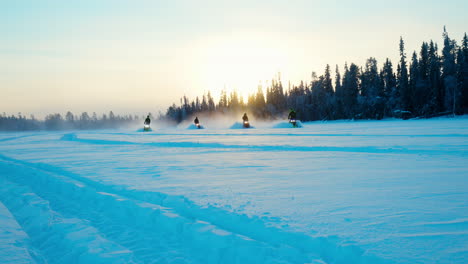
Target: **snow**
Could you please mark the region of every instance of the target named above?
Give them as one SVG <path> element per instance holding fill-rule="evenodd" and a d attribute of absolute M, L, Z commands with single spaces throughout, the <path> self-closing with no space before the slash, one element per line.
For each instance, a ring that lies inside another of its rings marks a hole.
<path fill-rule="evenodd" d="M 468 256 L 468 117 L 442 118 L 424 120 L 344 121 L 303 123 L 301 128 L 286 128 L 284 120 L 270 124 L 252 121 L 256 129 L 234 129 L 209 126 L 202 130 L 185 127 L 160 129 L 142 133 L 133 128 L 126 130 L 7 133 L 0 135 L 0 263 L 422 263 L 466 263 Z"/>
<path fill-rule="evenodd" d="M 194 129 L 195 130 L 200 129 L 204 129 L 204 126 L 200 125 L 200 127 L 198 127 L 194 124 L 190 124 L 187 128 L 188 129 Z"/>
<path fill-rule="evenodd" d="M 275 128 L 294 128 L 292 124 L 293 123 L 291 123 L 287 121 L 283 122 L 278 122 L 272 127 Z M 296 128 L 302 128 L 302 124 L 298 119 L 296 122 Z"/>
<path fill-rule="evenodd" d="M 21 228 L 15 219 L 8 210 L 3 203 L 0 203 L 0 221 L 1 225 L 0 232 L 0 252 L 2 252 L 0 255 L 0 263 L 35 263 L 33 259 L 29 253 L 27 249 L 30 242 L 29 238 L 25 232 Z"/>
<path fill-rule="evenodd" d="M 246 127 L 244 127 L 244 123 L 242 122 L 237 122 L 233 123 L 230 127 L 230 129 L 246 129 Z M 247 128 L 254 128 L 254 126 L 252 126 L 249 122 L 249 127 Z"/>

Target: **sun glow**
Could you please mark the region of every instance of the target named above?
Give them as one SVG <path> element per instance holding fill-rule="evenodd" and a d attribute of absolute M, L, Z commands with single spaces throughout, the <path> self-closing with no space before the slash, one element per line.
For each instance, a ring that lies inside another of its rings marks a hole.
<path fill-rule="evenodd" d="M 244 36 L 246 37 L 231 39 L 224 39 L 221 41 L 216 41 L 204 47 L 203 57 L 200 61 L 200 76 L 206 89 L 210 91 L 216 98 L 224 88 L 228 94 L 235 90 L 247 101 L 248 95 L 256 92 L 259 84 L 261 83 L 265 89 L 265 83 L 274 78 L 280 72 L 287 67 L 288 62 L 288 58 L 284 48 L 273 40 L 269 40 L 265 38 L 261 39 L 253 36 Z"/>

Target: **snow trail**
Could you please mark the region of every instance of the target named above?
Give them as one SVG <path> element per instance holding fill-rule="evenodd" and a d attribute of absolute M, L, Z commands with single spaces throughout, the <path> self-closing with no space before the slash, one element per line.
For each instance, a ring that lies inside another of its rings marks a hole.
<path fill-rule="evenodd" d="M 0 202 L 0 222 L 2 223 L 0 227 L 0 263 L 37 263 L 33 258 L 34 255 L 31 247 L 30 246 L 31 241 L 27 235 L 23 230 L 14 217 L 8 209 L 4 204 Z M 7 186 L 1 180 L 0 178 L 0 183 L 3 186 Z"/>
<path fill-rule="evenodd" d="M 300 151 L 305 152 L 309 151 L 322 152 L 345 152 L 368 153 L 378 154 L 379 153 L 388 154 L 392 153 L 397 154 L 415 154 L 438 155 L 445 155 L 449 154 L 458 155 L 466 153 L 466 149 L 447 150 L 446 148 L 434 149 L 410 149 L 403 147 L 399 147 L 381 148 L 372 146 L 358 147 L 345 147 L 323 146 L 315 146 L 311 147 L 303 146 L 281 145 L 231 145 L 218 143 L 182 142 L 146 142 L 146 143 L 126 141 L 95 139 L 86 139 L 80 138 L 73 133 L 62 136 L 61 140 L 78 142 L 101 145 L 143 145 L 162 148 L 197 148 L 220 149 L 231 149 L 255 151 L 262 151 L 266 152 L 273 151 Z"/>
<path fill-rule="evenodd" d="M 289 263 L 464 263 L 468 256 L 468 179 L 468 131 L 468 119 L 448 120 L 382 121 L 307 123 L 301 129 L 261 128 L 249 130 L 205 129 L 166 129 L 145 133 L 122 131 L 87 131 L 8 133 L 0 134 L 0 187 L 0 221 L 0 231 L 12 232 L 0 238 L 0 247 L 16 253 L 26 263 L 116 263 Z M 0 259 L 7 263 L 16 263 L 7 254 L 0 250 Z"/>
<path fill-rule="evenodd" d="M 10 188 L 0 193 L 1 197 L 11 206 L 25 229 L 32 237 L 36 246 L 51 263 L 71 263 L 78 257 L 78 263 L 89 260 L 105 263 L 127 263 L 134 262 L 149 263 L 156 260 L 165 262 L 175 258 L 188 263 L 281 263 L 349 263 L 391 263 L 371 256 L 364 256 L 362 250 L 354 246 L 339 246 L 324 238 L 314 238 L 300 234 L 288 233 L 265 225 L 260 218 L 254 219 L 240 215 L 233 215 L 216 208 L 200 208 L 185 198 L 158 193 L 153 193 L 122 189 L 117 186 L 105 186 L 46 164 L 33 164 L 0 156 L 2 174 L 8 178 Z M 57 242 L 64 237 L 72 238 L 67 248 L 57 248 L 64 245 Z M 20 202 L 7 198 L 19 196 L 29 198 Z M 68 255 L 56 256 L 57 252 L 72 252 Z M 36 220 L 30 220 L 34 215 L 41 216 Z M 38 229 L 45 230 L 47 232 L 39 234 Z M 27 210 L 28 214 L 23 216 L 22 212 Z M 78 239 L 73 237 L 79 231 Z M 51 226 L 50 221 L 57 223 Z"/>

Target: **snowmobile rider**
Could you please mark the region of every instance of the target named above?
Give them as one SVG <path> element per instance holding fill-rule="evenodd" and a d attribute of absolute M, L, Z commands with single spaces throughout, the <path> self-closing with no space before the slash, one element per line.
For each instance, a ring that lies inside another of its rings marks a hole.
<path fill-rule="evenodd" d="M 145 125 L 150 125 L 151 119 L 150 121 L 150 116 L 148 115 L 144 122 Z"/>
<path fill-rule="evenodd" d="M 194 120 L 195 125 L 198 125 L 199 124 L 199 120 L 197 116 Z"/>
<path fill-rule="evenodd" d="M 245 112 L 242 118 L 244 122 L 248 122 L 249 121 L 246 113 Z"/>
<path fill-rule="evenodd" d="M 289 112 L 288 118 L 291 122 L 291 120 L 296 120 L 296 112 L 292 109 L 290 109 L 290 114 Z"/>

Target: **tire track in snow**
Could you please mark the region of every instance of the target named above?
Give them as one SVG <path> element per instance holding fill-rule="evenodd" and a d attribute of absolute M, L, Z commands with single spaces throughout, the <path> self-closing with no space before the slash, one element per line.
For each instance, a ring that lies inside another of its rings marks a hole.
<path fill-rule="evenodd" d="M 267 152 L 272 151 L 287 151 L 310 152 L 345 152 L 360 153 L 383 154 L 408 154 L 443 155 L 465 155 L 467 151 L 468 147 L 460 150 L 434 149 L 410 149 L 402 147 L 386 147 L 388 148 L 371 146 L 359 147 L 346 147 L 324 146 L 303 146 L 281 145 L 233 145 L 218 143 L 182 142 L 151 142 L 145 143 L 126 141 L 95 139 L 89 139 L 79 138 L 76 134 L 72 133 L 70 134 L 66 134 L 61 137 L 61 140 L 100 145 L 134 145 L 149 146 L 163 148 L 197 148 L 220 149 L 228 149 L 258 151 L 263 151 Z"/>
<path fill-rule="evenodd" d="M 3 142 L 15 140 L 23 138 L 35 136 L 33 135 L 24 135 L 22 136 L 9 137 L 5 138 L 0 138 L 0 142 Z"/>
<path fill-rule="evenodd" d="M 156 205 L 130 199 L 111 193 L 96 190 L 87 184 L 68 179 L 60 175 L 34 167 L 28 167 L 11 161 L 13 166 L 17 166 L 21 169 L 26 170 L 26 174 L 21 177 L 11 176 L 15 180 L 27 185 L 27 175 L 34 175 L 34 181 L 29 183 L 29 187 L 42 196 L 47 198 L 43 203 L 49 203 L 52 208 L 58 212 L 70 215 L 71 219 L 82 219 L 92 223 L 104 236 L 130 248 L 136 259 L 144 263 L 170 263 L 177 259 L 183 263 L 258 263 L 274 261 L 275 252 L 283 250 L 290 251 L 290 249 L 273 249 L 270 245 L 223 230 L 209 223 L 196 219 L 188 219 L 181 216 L 174 210 Z M 59 259 L 58 263 L 71 263 L 69 257 L 52 255 L 56 252 L 77 251 L 67 248 L 40 246 L 51 259 Z M 294 252 L 292 258 L 301 262 L 309 261 L 303 256 L 293 257 L 298 254 Z M 61 233 L 47 231 L 46 236 L 57 237 Z M 278 260 L 282 258 L 289 263 L 285 257 L 277 256 Z M 40 221 L 35 226 L 42 224 L 46 221 Z M 32 232 L 34 238 L 39 235 Z M 188 256 L 184 256 L 183 252 L 187 252 Z M 48 189 L 42 186 L 52 186 Z M 8 195 L 13 198 L 18 195 Z M 258 252 L 253 255 L 251 251 Z M 13 175 L 18 175 L 16 171 Z"/>
<path fill-rule="evenodd" d="M 25 176 L 19 177 L 15 172 L 8 177 L 27 185 L 36 192 L 48 197 L 53 205 L 61 211 L 68 211 L 69 214 L 78 215 L 93 224 L 106 236 L 132 250 L 135 257 L 147 263 L 158 257 L 158 253 L 150 254 L 154 249 L 152 236 L 167 243 L 173 243 L 174 249 L 188 253 L 190 262 L 209 263 L 377 263 L 391 263 L 365 254 L 360 248 L 353 246 L 340 246 L 337 240 L 333 242 L 323 237 L 315 238 L 298 233 L 291 233 L 268 226 L 261 218 L 252 218 L 227 212 L 217 208 L 201 208 L 182 196 L 171 196 L 160 193 L 124 189 L 119 186 L 103 185 L 80 176 L 46 164 L 31 163 L 0 156 L 2 164 L 9 163 L 11 167 L 25 171 Z M 80 214 L 80 210 L 91 210 L 87 215 Z M 74 202 L 70 204 L 62 203 L 61 199 Z M 146 237 L 148 241 L 141 241 L 142 237 Z M 118 238 L 123 232 L 126 236 Z M 173 242 L 166 239 L 173 237 Z"/>
<path fill-rule="evenodd" d="M 0 224 L 1 222 L 0 231 L 0 263 L 30 264 L 41 263 L 44 262 L 35 261 L 34 258 L 38 259 L 33 248 L 31 246 L 31 241 L 30 239 L 18 223 L 6 206 L 0 201 Z M 4 191 L 5 187 L 3 187 L 0 191 Z M 5 186 L 3 183 L 2 186 Z"/>
<path fill-rule="evenodd" d="M 138 214 L 131 206 L 136 207 L 130 200 L 113 194 L 97 191 L 92 187 L 84 183 L 59 175 L 30 166 L 2 158 L 0 169 L 8 180 L 0 179 L 4 181 L 14 181 L 9 186 L 16 185 L 12 192 L 2 195 L 13 207 L 17 206 L 18 217 L 35 240 L 36 244 L 46 257 L 50 263 L 152 263 L 169 263 L 177 259 L 183 263 L 187 263 L 183 250 L 176 250 L 178 245 L 174 239 L 168 239 L 163 237 L 168 233 L 154 227 L 152 232 L 148 232 L 148 224 L 155 221 L 141 222 L 148 218 L 134 219 Z M 26 196 L 36 197 L 32 200 L 28 200 L 19 205 L 14 203 L 17 197 Z M 142 206 L 143 210 L 156 211 L 154 206 Z M 93 255 L 83 249 L 87 247 L 91 248 L 87 251 L 98 251 Z M 72 239 L 61 241 L 63 237 L 72 237 Z M 195 260 L 190 263 L 202 263 Z M 154 230 L 162 231 L 157 234 Z M 43 204 L 39 208 L 36 204 Z M 150 245 L 145 247 L 141 244 Z"/>
<path fill-rule="evenodd" d="M 138 135 L 153 136 L 194 136 L 198 137 L 209 136 L 229 136 L 227 137 L 236 136 L 267 136 L 290 137 L 288 136 L 297 137 L 376 137 L 380 138 L 385 137 L 411 137 L 409 138 L 418 137 L 426 138 L 439 137 L 455 137 L 468 138 L 468 134 L 451 133 L 445 134 L 363 134 L 341 133 L 160 133 L 162 134 L 154 133 L 131 133 L 111 132 L 109 133 L 101 133 L 99 134 L 115 135 L 119 135 L 134 136 Z"/>
<path fill-rule="evenodd" d="M 10 210 L 23 229 L 30 237 L 33 248 L 29 248 L 38 263 L 134 263 L 132 255 L 130 251 L 115 243 L 104 238 L 100 232 L 99 232 L 86 221 L 82 219 L 66 217 L 51 208 L 49 202 L 33 192 L 29 186 L 18 184 L 5 179 L 7 177 L 0 177 L 0 183 L 3 187 L 0 191 L 0 198 Z M 2 174 L 9 173 L 4 166 L 1 169 Z"/>

